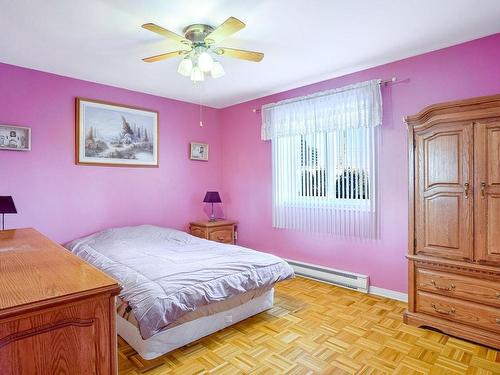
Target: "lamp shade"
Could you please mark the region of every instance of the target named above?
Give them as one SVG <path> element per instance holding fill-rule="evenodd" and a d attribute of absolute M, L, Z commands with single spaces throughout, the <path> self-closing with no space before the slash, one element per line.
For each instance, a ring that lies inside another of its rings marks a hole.
<path fill-rule="evenodd" d="M 193 68 L 193 64 L 190 58 L 191 57 L 187 57 L 182 60 L 181 61 L 178 68 L 178 73 L 184 76 L 190 76 Z"/>
<path fill-rule="evenodd" d="M 190 77 L 192 81 L 197 82 L 204 81 L 204 74 L 202 70 L 196 65 L 192 68 Z"/>
<path fill-rule="evenodd" d="M 201 71 L 204 72 L 208 72 L 212 69 L 213 63 L 213 59 L 208 52 L 204 51 L 199 55 L 198 60 L 198 65 Z"/>
<path fill-rule="evenodd" d="M 12 196 L 0 196 L 0 213 L 4 214 L 7 213 L 12 214 L 16 214 L 17 212 Z"/>
<path fill-rule="evenodd" d="M 211 73 L 212 78 L 218 78 L 224 76 L 225 72 L 223 67 L 221 63 L 218 61 L 214 61 L 212 68 Z"/>
<path fill-rule="evenodd" d="M 218 192 L 214 191 L 208 191 L 205 196 L 204 200 L 202 201 L 205 203 L 220 203 L 222 202 L 220 196 Z"/>

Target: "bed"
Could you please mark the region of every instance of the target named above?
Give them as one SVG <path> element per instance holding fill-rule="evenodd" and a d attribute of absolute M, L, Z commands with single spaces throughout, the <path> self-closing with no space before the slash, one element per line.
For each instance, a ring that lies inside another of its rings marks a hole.
<path fill-rule="evenodd" d="M 117 332 L 126 341 L 145 359 L 152 359 L 272 307 L 274 295 L 274 286 L 277 282 L 294 277 L 293 269 L 284 261 L 276 256 L 233 245 L 223 244 L 198 238 L 181 231 L 149 225 L 108 229 L 70 242 L 65 246 L 72 252 L 117 280 L 122 286 L 117 303 Z"/>

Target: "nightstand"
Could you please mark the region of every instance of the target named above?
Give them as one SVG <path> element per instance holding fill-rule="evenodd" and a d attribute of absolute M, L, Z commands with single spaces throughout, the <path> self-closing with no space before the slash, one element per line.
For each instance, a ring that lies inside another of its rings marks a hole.
<path fill-rule="evenodd" d="M 217 221 L 198 221 L 190 223 L 190 233 L 195 236 L 206 239 L 211 240 L 222 243 L 234 244 L 236 238 L 235 234 L 235 230 L 237 222 L 229 220 L 221 220 Z"/>

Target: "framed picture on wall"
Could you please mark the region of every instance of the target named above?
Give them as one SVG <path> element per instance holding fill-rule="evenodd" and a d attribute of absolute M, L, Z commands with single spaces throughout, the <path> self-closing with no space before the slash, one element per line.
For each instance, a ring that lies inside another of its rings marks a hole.
<path fill-rule="evenodd" d="M 27 127 L 23 127 L 10 125 L 0 125 L 0 150 L 31 151 L 31 128 Z"/>
<path fill-rule="evenodd" d="M 160 114 L 156 111 L 95 100 L 76 98 L 76 164 L 89 165 L 137 167 L 158 167 L 159 133 L 158 123 Z"/>
<path fill-rule="evenodd" d="M 205 143 L 194 142 L 190 142 L 190 158 L 191 160 L 195 160 L 208 161 L 208 155 L 209 145 Z"/>

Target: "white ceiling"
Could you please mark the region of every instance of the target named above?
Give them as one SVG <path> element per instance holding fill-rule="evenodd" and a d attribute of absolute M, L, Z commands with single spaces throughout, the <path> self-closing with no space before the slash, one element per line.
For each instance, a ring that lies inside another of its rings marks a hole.
<path fill-rule="evenodd" d="M 201 90 L 204 104 L 219 108 L 277 92 L 330 78 L 373 66 L 500 32 L 500 0 L 207 0 L 0 0 L 0 61 L 3 62 L 190 102 L 198 102 Z M 261 64 L 221 57 L 227 75 L 216 80 L 210 79 L 200 86 L 177 74 L 178 59 L 148 64 L 142 62 L 140 58 L 177 49 L 177 45 L 141 28 L 142 23 L 152 22 L 180 33 L 185 25 L 194 23 L 221 24 L 228 16 L 235 16 L 247 24 L 245 28 L 220 45 L 265 52 L 265 57 Z"/>

